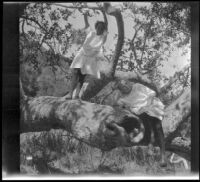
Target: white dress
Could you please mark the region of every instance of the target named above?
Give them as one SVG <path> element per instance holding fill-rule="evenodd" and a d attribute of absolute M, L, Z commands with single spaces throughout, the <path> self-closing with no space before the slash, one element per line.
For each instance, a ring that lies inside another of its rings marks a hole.
<path fill-rule="evenodd" d="M 103 57 L 102 49 L 103 41 L 103 36 L 100 36 L 96 35 L 96 33 L 89 28 L 87 31 L 89 32 L 84 42 L 82 47 L 78 52 L 73 61 L 70 67 L 71 68 L 80 68 L 82 74 L 89 74 L 94 76 L 99 79 L 100 79 L 100 70 L 99 70 L 97 61 Z"/>
<path fill-rule="evenodd" d="M 129 107 L 132 112 L 137 114 L 139 115 L 143 113 L 146 113 L 161 120 L 164 118 L 164 111 L 165 107 L 163 103 L 156 97 L 156 92 L 147 87 L 141 84 L 137 83 L 136 83 L 132 85 L 132 89 L 130 93 L 127 95 L 122 96 L 118 101 L 117 101 L 119 105 L 124 104 Z"/>

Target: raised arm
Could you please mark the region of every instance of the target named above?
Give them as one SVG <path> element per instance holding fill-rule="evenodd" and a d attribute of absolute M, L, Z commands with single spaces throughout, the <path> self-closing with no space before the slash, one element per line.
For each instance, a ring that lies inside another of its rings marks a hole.
<path fill-rule="evenodd" d="M 88 12 L 85 12 L 84 14 L 84 18 L 85 26 L 83 30 L 88 34 L 90 33 L 91 29 L 91 28 L 88 21 Z"/>

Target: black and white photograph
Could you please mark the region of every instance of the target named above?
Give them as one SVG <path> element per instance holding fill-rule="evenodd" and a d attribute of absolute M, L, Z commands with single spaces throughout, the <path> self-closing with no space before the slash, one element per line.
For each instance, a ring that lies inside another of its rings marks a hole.
<path fill-rule="evenodd" d="M 19 164 L 20 176 L 30 178 L 41 177 L 71 179 L 95 178 L 100 179 L 112 178 L 123 179 L 138 179 L 159 178 L 174 179 L 180 176 L 186 179 L 194 176 L 198 179 L 200 178 L 191 171 L 191 138 L 192 132 L 191 85 L 192 81 L 191 70 L 192 33 L 191 28 L 191 6 L 189 2 L 136 1 L 118 2 L 80 2 L 37 2 L 19 3 L 18 28 L 18 49 L 19 55 L 18 59 L 19 71 L 19 108 L 20 112 L 19 125 Z M 7 178 L 6 169 L 3 165 L 3 177 Z"/>

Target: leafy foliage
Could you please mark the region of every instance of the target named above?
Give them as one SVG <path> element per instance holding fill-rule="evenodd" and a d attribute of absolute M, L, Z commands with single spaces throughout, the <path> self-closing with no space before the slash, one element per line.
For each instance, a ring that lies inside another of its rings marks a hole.
<path fill-rule="evenodd" d="M 133 23 L 133 27 L 129 30 L 132 32 L 132 37 L 126 37 L 124 45 L 118 63 L 117 69 L 123 71 L 137 71 L 143 75 L 147 75 L 151 80 L 157 84 L 164 82 L 164 76 L 160 70 L 160 69 L 170 56 L 175 49 L 181 49 L 184 55 L 187 53 L 190 46 L 190 22 L 190 6 L 186 3 L 163 3 L 153 2 L 146 6 L 140 6 L 139 4 L 131 2 L 126 2 L 122 12 L 124 19 L 128 16 Z M 95 16 L 99 16 L 100 11 L 89 9 L 84 10 L 80 8 L 86 4 L 84 3 L 73 3 L 73 6 L 78 8 L 76 9 L 64 8 L 47 3 L 30 3 L 26 8 L 23 15 L 20 18 L 20 57 L 21 65 L 29 61 L 35 70 L 39 70 L 41 66 L 51 66 L 54 74 L 59 67 L 64 71 L 60 62 L 60 55 L 69 55 L 67 59 L 72 60 L 75 54 L 75 52 L 82 44 L 86 35 L 84 31 L 74 29 L 69 22 L 69 17 L 74 17 L 77 12 L 81 14 L 87 13 L 90 17 Z M 114 53 L 114 49 L 110 51 L 104 49 L 105 58 L 110 59 Z M 98 2 L 96 6 L 101 6 Z M 42 57 L 42 59 L 38 59 L 38 57 Z M 66 69 L 64 73 L 68 72 Z"/>
<path fill-rule="evenodd" d="M 185 54 L 189 47 L 191 38 L 190 31 L 190 7 L 188 4 L 176 3 L 161 3 L 153 2 L 148 6 L 140 6 L 135 3 L 129 2 L 124 3 L 125 8 L 124 12 L 124 16 L 131 18 L 135 22 L 132 30 L 133 34 L 132 38 L 125 39 L 125 45 L 122 51 L 122 55 L 119 61 L 118 70 L 137 70 L 143 74 L 147 74 L 151 80 L 153 80 L 158 83 L 159 83 L 163 76 L 159 69 L 163 64 L 163 62 L 166 62 L 174 50 L 180 48 Z"/>

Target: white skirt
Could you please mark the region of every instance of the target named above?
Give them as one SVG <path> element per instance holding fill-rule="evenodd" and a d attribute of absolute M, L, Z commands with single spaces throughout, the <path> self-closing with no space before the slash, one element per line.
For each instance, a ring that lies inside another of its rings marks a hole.
<path fill-rule="evenodd" d="M 92 75 L 99 79 L 100 79 L 100 71 L 98 67 L 98 59 L 100 59 L 101 55 L 97 53 L 95 53 L 88 55 L 86 54 L 83 48 L 81 48 L 75 57 L 70 67 L 71 68 L 79 68 L 81 69 L 81 73 L 83 74 L 87 74 Z"/>

